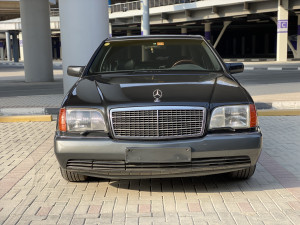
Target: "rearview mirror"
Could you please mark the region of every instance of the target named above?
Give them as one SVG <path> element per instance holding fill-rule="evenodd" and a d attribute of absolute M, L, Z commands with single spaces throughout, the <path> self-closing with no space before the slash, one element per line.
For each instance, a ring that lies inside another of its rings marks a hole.
<path fill-rule="evenodd" d="M 70 76 L 79 77 L 81 76 L 83 72 L 85 67 L 83 66 L 68 66 L 67 70 L 67 74 Z"/>
<path fill-rule="evenodd" d="M 226 63 L 226 66 L 229 71 L 231 74 L 240 73 L 244 71 L 244 64 L 242 63 Z"/>

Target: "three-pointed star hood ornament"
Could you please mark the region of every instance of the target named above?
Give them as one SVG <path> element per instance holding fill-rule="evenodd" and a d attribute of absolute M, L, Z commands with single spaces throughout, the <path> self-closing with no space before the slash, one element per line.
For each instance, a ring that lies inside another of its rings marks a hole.
<path fill-rule="evenodd" d="M 153 101 L 156 102 L 160 102 L 160 98 L 162 97 L 162 91 L 159 89 L 157 89 L 153 91 L 153 96 L 155 100 Z"/>

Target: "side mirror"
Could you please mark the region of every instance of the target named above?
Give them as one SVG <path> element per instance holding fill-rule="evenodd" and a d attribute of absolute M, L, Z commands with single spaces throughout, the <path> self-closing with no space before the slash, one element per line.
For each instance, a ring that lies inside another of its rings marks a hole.
<path fill-rule="evenodd" d="M 244 71 L 244 64 L 242 63 L 226 63 L 227 68 L 231 74 L 240 73 Z"/>
<path fill-rule="evenodd" d="M 83 66 L 68 66 L 67 70 L 67 74 L 70 76 L 79 77 L 81 76 L 83 72 L 85 67 Z"/>

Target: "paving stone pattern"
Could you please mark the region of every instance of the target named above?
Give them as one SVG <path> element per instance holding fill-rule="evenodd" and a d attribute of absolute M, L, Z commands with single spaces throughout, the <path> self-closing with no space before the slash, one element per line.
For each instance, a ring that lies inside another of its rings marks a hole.
<path fill-rule="evenodd" d="M 254 225 L 259 224 L 271 225 L 300 224 L 300 150 L 300 117 L 261 117 L 260 122 L 264 136 L 264 142 L 263 153 L 257 166 L 257 170 L 253 177 L 246 181 L 231 181 L 221 175 L 192 178 L 129 180 L 107 180 L 95 179 L 85 183 L 69 183 L 61 177 L 57 161 L 53 152 L 53 137 L 56 122 L 17 123 L 0 123 L 0 224 L 63 224 L 157 224 L 161 225 L 168 224 L 196 225 L 209 224 L 231 224 Z"/>

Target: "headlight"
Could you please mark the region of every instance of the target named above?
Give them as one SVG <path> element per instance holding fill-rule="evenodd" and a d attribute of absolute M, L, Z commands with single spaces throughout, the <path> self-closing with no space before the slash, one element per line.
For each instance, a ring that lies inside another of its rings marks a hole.
<path fill-rule="evenodd" d="M 60 110 L 59 121 L 59 127 L 60 131 L 79 131 L 77 132 L 83 131 L 102 130 L 107 133 L 107 127 L 106 129 L 105 121 L 101 112 L 97 110 L 93 109 L 81 109 L 77 108 L 79 109 L 62 109 Z"/>
<path fill-rule="evenodd" d="M 252 104 L 250 105 L 244 105 L 226 106 L 218 107 L 213 110 L 210 123 L 209 129 L 223 128 L 228 127 L 235 129 L 241 129 L 255 127 L 257 126 L 257 118 L 255 106 Z"/>

